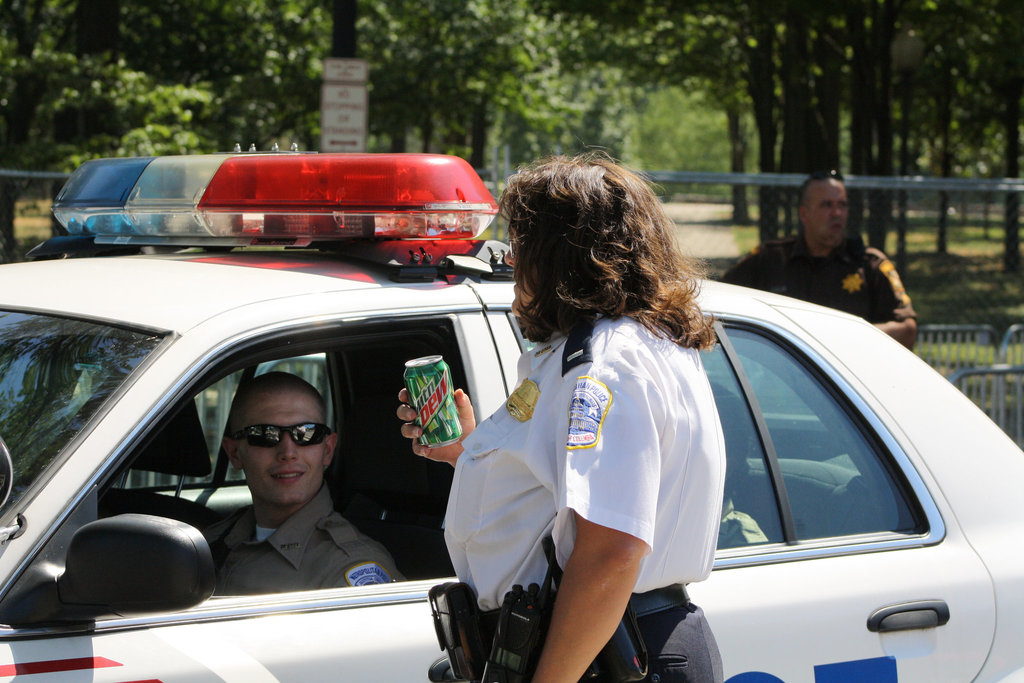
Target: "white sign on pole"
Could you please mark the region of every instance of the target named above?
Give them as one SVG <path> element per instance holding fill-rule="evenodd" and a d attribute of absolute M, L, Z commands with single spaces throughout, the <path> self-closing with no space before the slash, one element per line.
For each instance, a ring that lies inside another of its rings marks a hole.
<path fill-rule="evenodd" d="M 327 58 L 323 60 L 323 81 L 330 82 L 365 83 L 368 77 L 368 65 L 365 59 Z"/>
<path fill-rule="evenodd" d="M 368 99 L 366 84 L 368 69 L 366 60 L 330 58 L 324 60 L 324 80 L 321 93 L 321 140 L 320 151 L 325 152 L 364 152 L 366 148 Z"/>
<path fill-rule="evenodd" d="M 367 114 L 367 91 L 365 86 L 327 83 L 322 84 L 321 138 L 321 152 L 365 152 L 366 142 Z"/>

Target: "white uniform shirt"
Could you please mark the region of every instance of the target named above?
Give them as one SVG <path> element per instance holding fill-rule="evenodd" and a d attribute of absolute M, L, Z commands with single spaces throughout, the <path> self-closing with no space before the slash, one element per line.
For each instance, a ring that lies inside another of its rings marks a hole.
<path fill-rule="evenodd" d="M 482 423 L 462 442 L 465 449 L 457 464 L 446 517 L 446 539 L 458 577 L 476 589 L 481 609 L 495 609 L 514 584 L 540 583 L 547 567 L 540 540 L 552 534 L 559 563 L 564 568 L 576 538 L 572 510 L 588 521 L 638 537 L 652 549 L 642 561 L 634 593 L 705 579 L 711 571 L 720 521 L 725 469 L 724 439 L 713 396 L 698 352 L 657 337 L 630 318 L 598 320 L 591 340 L 593 361 L 577 365 L 562 377 L 562 353 L 566 340 L 563 336 L 522 355 L 518 365 L 519 385 L 508 404 Z M 531 399 L 529 381 L 536 384 L 540 395 Z"/>

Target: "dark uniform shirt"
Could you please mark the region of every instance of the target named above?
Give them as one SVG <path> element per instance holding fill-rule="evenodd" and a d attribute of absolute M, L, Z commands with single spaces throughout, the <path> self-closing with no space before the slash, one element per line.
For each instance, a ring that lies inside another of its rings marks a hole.
<path fill-rule="evenodd" d="M 270 593 L 390 582 L 402 579 L 390 555 L 382 545 L 363 534 L 334 510 L 330 494 L 324 485 L 317 495 L 263 541 L 255 540 L 256 522 L 252 507 L 248 506 L 208 528 L 204 533 L 210 543 L 217 565 L 216 594 L 223 595 Z"/>
<path fill-rule="evenodd" d="M 898 321 L 917 317 L 893 263 L 880 250 L 865 247 L 858 237 L 850 237 L 827 257 L 813 257 L 808 253 L 804 240 L 798 236 L 763 243 L 723 275 L 722 281 L 781 294 L 837 309 L 860 316 L 872 323 Z"/>

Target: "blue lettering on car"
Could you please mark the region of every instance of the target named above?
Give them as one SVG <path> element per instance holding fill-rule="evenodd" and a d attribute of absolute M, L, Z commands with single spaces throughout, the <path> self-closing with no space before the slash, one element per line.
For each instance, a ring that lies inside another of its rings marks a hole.
<path fill-rule="evenodd" d="M 814 666 L 814 683 L 855 683 L 865 681 L 876 683 L 898 683 L 896 660 L 893 656 L 818 665 Z M 764 672 L 745 672 L 728 678 L 726 683 L 785 683 L 781 678 Z"/>

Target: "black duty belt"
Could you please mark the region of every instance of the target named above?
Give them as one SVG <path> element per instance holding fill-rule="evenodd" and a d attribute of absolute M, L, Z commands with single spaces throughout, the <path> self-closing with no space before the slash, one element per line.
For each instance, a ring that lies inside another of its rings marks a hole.
<path fill-rule="evenodd" d="M 637 618 L 678 607 L 687 607 L 690 603 L 684 584 L 675 584 L 670 586 L 641 593 L 632 593 L 630 601 Z M 500 609 L 480 612 L 480 630 L 486 642 L 490 642 L 496 629 Z"/>
<path fill-rule="evenodd" d="M 641 593 L 633 593 L 630 599 L 630 604 L 638 618 L 678 607 L 685 607 L 689 605 L 689 599 L 684 584 L 676 584 L 669 586 Z"/>

